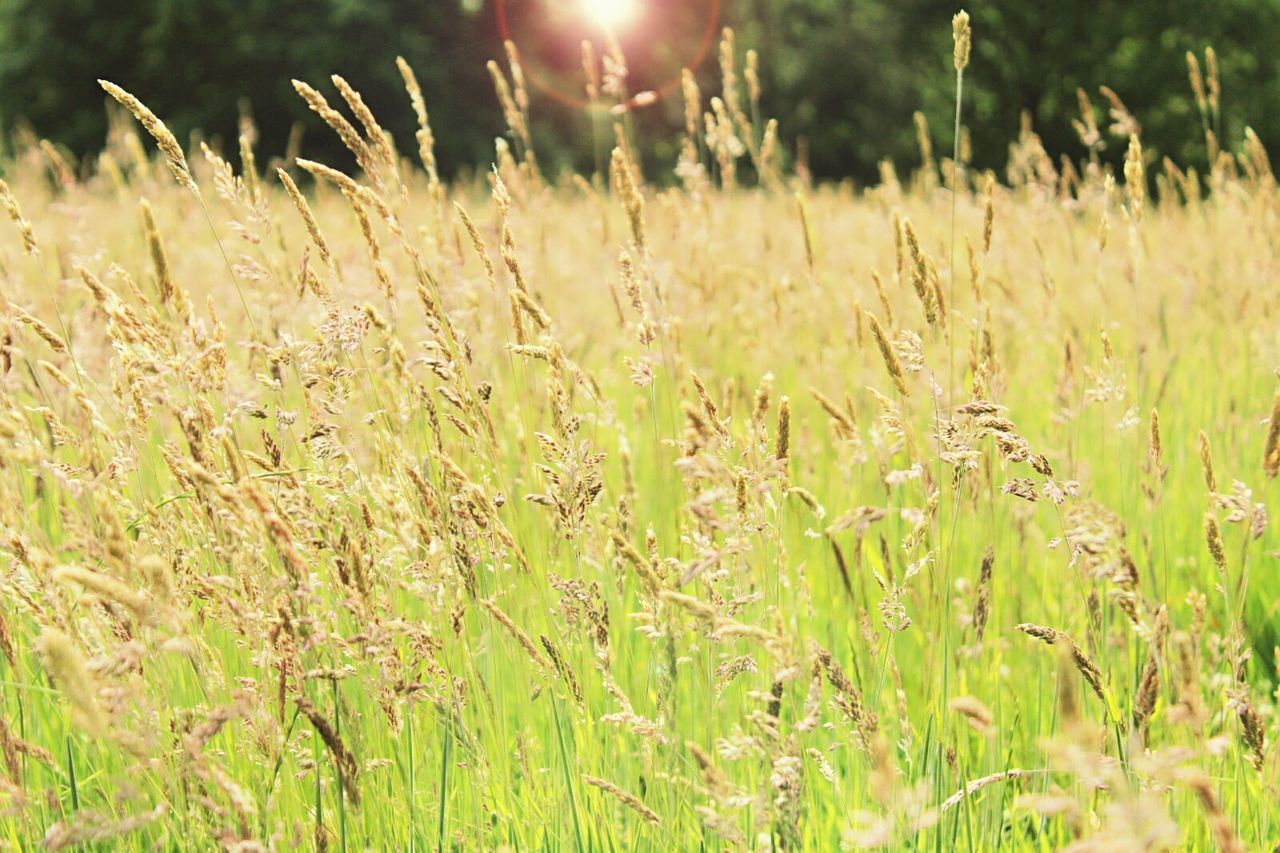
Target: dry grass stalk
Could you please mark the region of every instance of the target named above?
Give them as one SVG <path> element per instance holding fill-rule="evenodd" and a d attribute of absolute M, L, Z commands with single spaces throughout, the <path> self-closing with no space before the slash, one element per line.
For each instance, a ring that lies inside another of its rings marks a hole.
<path fill-rule="evenodd" d="M 38 255 L 38 246 L 35 238 L 32 224 L 23 216 L 21 208 L 8 183 L 0 178 L 0 204 L 20 231 L 22 239 L 24 252 L 29 255 Z"/>
<path fill-rule="evenodd" d="M 988 546 L 981 564 L 978 584 L 977 601 L 974 608 L 973 619 L 975 638 L 978 642 L 982 642 L 990 612 L 991 585 L 995 558 L 993 546 Z"/>
<path fill-rule="evenodd" d="M 582 775 L 583 781 L 592 786 L 601 789 L 638 814 L 645 820 L 656 826 L 661 825 L 661 821 L 657 813 L 646 805 L 636 796 L 624 790 L 613 783 L 603 779 L 585 774 Z"/>
<path fill-rule="evenodd" d="M 982 702 L 971 696 L 958 696 L 951 699 L 948 704 L 948 709 L 962 716 L 978 732 L 984 734 L 990 732 L 994 718 L 991 712 Z"/>
<path fill-rule="evenodd" d="M 333 74 L 330 79 L 363 127 L 371 148 L 377 155 L 380 162 L 391 176 L 398 176 L 398 168 L 395 153 L 385 132 L 359 93 L 341 75 Z"/>
<path fill-rule="evenodd" d="M 913 288 L 923 308 L 927 322 L 931 326 L 938 323 L 938 307 L 936 303 L 936 293 L 932 286 L 931 276 L 928 259 L 923 252 L 913 225 L 910 220 L 904 219 L 902 227 L 912 263 L 911 278 Z"/>
<path fill-rule="evenodd" d="M 1270 414 L 1264 448 L 1263 461 L 1264 472 L 1269 479 L 1274 479 L 1280 472 L 1280 389 L 1275 394 L 1272 410 Z"/>
<path fill-rule="evenodd" d="M 322 259 L 327 265 L 331 265 L 333 261 L 331 253 L 308 202 L 290 175 L 283 168 L 277 168 L 277 175 L 302 219 L 312 242 L 317 249 Z"/>
<path fill-rule="evenodd" d="M 47 325 L 42 321 L 20 308 L 11 304 L 11 309 L 19 322 L 31 329 L 34 333 L 48 344 L 58 355 L 69 355 L 69 350 L 64 340 Z"/>
<path fill-rule="evenodd" d="M 1205 484 L 1211 496 L 1218 492 L 1218 487 L 1214 465 L 1211 445 L 1205 432 L 1201 430 L 1198 435 L 1198 442 L 1199 452 Z"/>
<path fill-rule="evenodd" d="M 1246 849 L 1236 836 L 1232 826 L 1232 820 L 1223 811 L 1213 784 L 1209 777 L 1201 772 L 1192 770 L 1184 773 L 1184 783 L 1191 789 L 1205 814 L 1220 853 L 1243 853 Z"/>
<path fill-rule="evenodd" d="M 375 185 L 380 184 L 381 178 L 378 167 L 378 162 L 369 146 L 346 118 L 329 104 L 322 94 L 304 82 L 296 79 L 292 83 L 296 91 L 307 103 L 310 109 L 322 118 L 325 122 L 339 137 L 343 143 L 355 157 L 360 167 Z M 302 167 L 303 161 L 299 160 L 298 164 Z"/>
<path fill-rule="evenodd" d="M 549 670 L 551 665 L 538 649 L 529 635 L 522 629 L 495 603 L 488 599 L 481 599 L 480 604 L 516 639 L 532 661 L 544 670 Z"/>
<path fill-rule="evenodd" d="M 1045 772 L 1032 770 L 1009 769 L 984 776 L 969 782 L 964 788 L 947 798 L 939 807 L 939 811 L 944 813 L 958 805 L 967 797 L 971 797 L 983 789 L 993 784 L 1020 779 L 1031 773 Z"/>
<path fill-rule="evenodd" d="M 171 172 L 179 184 L 199 196 L 199 190 L 192 176 L 184 153 L 176 138 L 162 121 L 134 96 L 115 84 L 99 78 L 99 85 L 134 116 L 153 138 L 164 155 Z"/>
<path fill-rule="evenodd" d="M 110 602 L 121 605 L 129 610 L 139 619 L 146 620 L 152 616 L 151 602 L 146 596 L 113 577 L 77 566 L 64 566 L 55 570 L 54 575 L 55 580 L 74 583 Z"/>
<path fill-rule="evenodd" d="M 789 458 L 791 450 L 791 410 L 789 397 L 783 396 L 780 400 L 775 448 L 774 455 L 776 459 L 783 461 Z"/>
<path fill-rule="evenodd" d="M 161 303 L 167 305 L 174 301 L 176 290 L 163 241 L 158 229 L 151 204 L 145 198 L 140 204 L 144 225 L 145 235 Z"/>
<path fill-rule="evenodd" d="M 1204 514 L 1204 528 L 1207 546 L 1215 565 L 1220 573 L 1225 576 L 1227 569 L 1227 563 L 1224 545 L 1219 524 L 1216 515 L 1210 511 Z"/>
<path fill-rule="evenodd" d="M 340 785 L 353 805 L 360 805 L 360 790 L 358 785 L 359 765 L 341 737 L 328 718 L 309 700 L 304 696 L 296 696 L 294 700 L 296 707 L 306 717 L 331 753 L 338 772 Z"/>
<path fill-rule="evenodd" d="M 910 394 L 899 358 L 893 346 L 876 316 L 868 313 L 868 322 L 889 375 L 897 390 L 902 396 L 906 397 Z"/>
<path fill-rule="evenodd" d="M 642 253 L 648 252 L 644 220 L 645 200 L 638 186 L 633 165 L 622 146 L 613 149 L 611 157 L 611 169 L 615 188 L 622 201 L 630 223 L 633 240 Z"/>
<path fill-rule="evenodd" d="M 424 98 L 415 74 L 407 62 L 403 57 L 397 57 L 396 64 L 402 78 L 418 123 L 416 137 L 420 159 L 427 172 L 430 183 L 434 186 L 439 182 L 438 168 L 435 152 L 435 139 L 431 126 Z"/>
<path fill-rule="evenodd" d="M 36 639 L 36 648 L 54 682 L 70 702 L 76 723 L 92 735 L 99 735 L 105 730 L 106 718 L 98 701 L 96 686 L 97 682 L 89 672 L 84 658 L 67 635 L 54 629 L 47 629 Z"/>
<path fill-rule="evenodd" d="M 1023 623 L 1016 626 L 1019 630 L 1050 645 L 1065 644 L 1072 663 L 1100 700 L 1109 709 L 1109 703 L 1104 685 L 1102 673 L 1098 667 L 1069 635 L 1051 628 L 1030 623 Z"/>

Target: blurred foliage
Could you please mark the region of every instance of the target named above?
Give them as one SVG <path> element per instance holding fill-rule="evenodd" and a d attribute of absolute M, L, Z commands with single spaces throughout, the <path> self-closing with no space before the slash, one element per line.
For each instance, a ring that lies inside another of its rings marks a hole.
<path fill-rule="evenodd" d="M 328 76 L 339 72 L 357 88 L 403 146 L 412 147 L 414 119 L 393 59 L 401 53 L 413 64 L 435 114 L 441 158 L 453 163 L 483 161 L 501 124 L 501 114 L 488 108 L 493 98 L 484 62 L 501 46 L 492 42 L 488 16 L 466 14 L 451 0 L 57 0 L 0 0 L 0 114 L 8 127 L 18 120 L 29 122 L 38 133 L 84 154 L 102 145 L 107 125 L 106 100 L 95 79 L 108 78 L 136 94 L 183 138 L 200 128 L 208 137 L 231 140 L 232 151 L 242 100 L 248 105 L 260 133 L 260 150 L 269 155 L 283 153 L 293 123 L 305 121 L 304 152 L 341 161 L 344 152 L 292 89 L 290 78 L 301 78 L 331 93 Z M 473 109 L 479 97 L 487 109 Z"/>
<path fill-rule="evenodd" d="M 334 71 L 350 79 L 405 148 L 412 147 L 412 116 L 392 60 L 400 53 L 410 61 L 423 83 L 445 170 L 452 173 L 492 159 L 493 139 L 504 130 L 484 64 L 503 52 L 491 0 L 0 0 L 0 117 L 7 132 L 23 120 L 39 133 L 83 155 L 101 146 L 107 122 L 103 96 L 94 80 L 104 76 L 134 92 L 185 137 L 199 128 L 211 138 L 232 138 L 243 100 L 248 103 L 260 131 L 260 153 L 283 153 L 292 124 L 306 122 L 305 154 L 343 164 L 344 153 L 291 89 L 292 76 L 321 86 Z M 1280 134 L 1280 80 L 1273 46 L 1280 37 L 1280 0 L 1064 0 L 1044 4 L 1014 0 L 981 0 L 971 5 L 976 47 L 965 81 L 965 115 L 976 165 L 1000 169 L 1025 111 L 1050 153 L 1078 158 L 1085 152 L 1070 123 L 1078 114 L 1077 87 L 1091 95 L 1104 131 L 1108 123 L 1098 86 L 1110 85 L 1140 121 L 1147 151 L 1202 168 L 1205 154 L 1200 119 L 1186 76 L 1186 50 L 1217 49 L 1223 82 L 1222 140 L 1234 147 L 1248 122 L 1266 143 Z M 874 178 L 877 161 L 888 156 L 905 168 L 919 162 L 912 113 L 924 111 L 939 156 L 951 151 L 954 93 L 949 20 L 958 4 L 939 0 L 725 0 L 721 17 L 739 30 L 738 46 L 761 51 L 765 113 L 779 118 L 785 141 L 805 140 L 813 173 L 821 177 Z M 661 80 L 684 53 L 662 47 L 697 39 L 709 2 L 651 0 L 648 31 L 632 35 L 634 80 Z M 535 128 L 544 166 L 589 168 L 593 158 L 590 122 L 569 104 L 535 95 Z M 525 22 L 549 15 L 548 0 L 505 0 L 523 51 L 546 61 L 549 75 L 568 81 L 576 71 L 577 39 L 552 50 L 554 31 Z M 674 162 L 673 142 L 680 115 L 678 92 L 662 106 L 637 118 L 652 166 Z M 715 92 L 715 50 L 698 71 L 706 92 Z M 1113 141 L 1103 155 L 1118 161 L 1124 145 Z"/>
<path fill-rule="evenodd" d="M 1145 150 L 1204 169 L 1205 149 L 1200 119 L 1187 77 L 1186 51 L 1196 51 L 1203 67 L 1205 47 L 1216 49 L 1223 81 L 1223 144 L 1237 148 L 1246 124 L 1255 128 L 1265 144 L 1280 136 L 1278 56 L 1269 48 L 1280 36 L 1280 0 L 1115 0 L 1030 3 L 1019 0 L 979 0 L 966 6 L 973 19 L 974 53 L 966 74 L 964 122 L 971 134 L 975 164 L 1001 169 L 1026 111 L 1049 153 L 1080 159 L 1086 152 L 1071 124 L 1079 115 L 1076 90 L 1089 94 L 1104 133 L 1109 122 L 1099 86 L 1112 87 L 1142 126 Z M 878 158 L 889 156 L 904 165 L 919 163 L 911 113 L 921 109 L 929 121 L 937 154 L 951 151 L 955 89 L 948 21 L 959 5 L 938 0 L 871 2 L 841 0 L 747 0 L 734 8 L 742 21 L 740 42 L 761 45 L 770 102 L 788 137 L 806 136 L 815 174 L 868 176 Z M 1125 143 L 1113 140 L 1104 154 L 1113 162 L 1121 161 Z"/>

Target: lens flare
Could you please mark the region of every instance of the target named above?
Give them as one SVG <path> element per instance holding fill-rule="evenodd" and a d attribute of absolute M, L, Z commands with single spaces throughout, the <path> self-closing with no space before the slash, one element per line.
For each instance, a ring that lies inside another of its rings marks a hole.
<path fill-rule="evenodd" d="M 678 3 L 661 4 L 647 0 L 492 0 L 496 26 L 503 40 L 511 40 L 522 53 L 522 70 L 529 87 L 565 106 L 584 111 L 601 105 L 584 97 L 580 48 L 583 41 L 593 44 L 598 74 L 602 56 L 617 42 L 627 46 L 629 68 L 632 97 L 620 110 L 642 109 L 673 95 L 681 95 L 681 69 L 697 70 L 714 55 L 724 0 L 682 0 Z M 655 42 L 663 47 L 657 53 L 652 49 Z"/>
<path fill-rule="evenodd" d="M 639 13 L 639 0 L 582 0 L 585 13 L 598 24 L 607 29 L 616 29 L 633 21 Z"/>

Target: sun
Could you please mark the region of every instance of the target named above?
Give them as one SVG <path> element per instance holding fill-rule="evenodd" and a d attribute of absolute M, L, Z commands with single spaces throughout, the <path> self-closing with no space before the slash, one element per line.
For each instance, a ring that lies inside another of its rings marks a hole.
<path fill-rule="evenodd" d="M 638 14 L 640 0 L 582 0 L 584 11 L 601 26 L 607 29 L 616 29 L 631 22 Z"/>

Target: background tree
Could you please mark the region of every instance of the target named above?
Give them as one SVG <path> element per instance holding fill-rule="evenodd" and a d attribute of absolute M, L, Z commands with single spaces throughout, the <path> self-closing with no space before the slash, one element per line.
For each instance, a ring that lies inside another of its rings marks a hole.
<path fill-rule="evenodd" d="M 109 78 L 137 93 L 182 136 L 199 129 L 211 138 L 232 138 L 244 103 L 260 129 L 260 151 L 268 156 L 283 152 L 292 124 L 306 123 L 305 154 L 341 163 L 346 154 L 310 115 L 289 84 L 293 76 L 321 86 L 336 71 L 355 84 L 403 147 L 412 137 L 412 119 L 392 60 L 402 53 L 416 69 L 428 98 L 443 168 L 449 173 L 487 163 L 502 127 L 484 64 L 503 53 L 492 0 L 0 0 L 0 121 L 7 132 L 26 120 L 37 132 L 83 155 L 102 146 L 107 118 L 97 77 Z M 1186 81 L 1185 51 L 1216 47 L 1223 79 L 1222 143 L 1234 146 L 1249 122 L 1265 143 L 1280 134 L 1280 75 L 1273 46 L 1280 37 L 1280 0 L 1069 0 L 1040 4 L 1011 0 L 979 0 L 969 5 L 976 35 L 972 66 L 966 76 L 966 117 L 977 167 L 1001 168 L 1025 111 L 1051 154 L 1078 158 L 1085 153 L 1070 123 L 1078 114 L 1076 88 L 1089 93 L 1106 128 L 1100 84 L 1112 87 L 1142 124 L 1145 150 L 1203 167 L 1205 154 L 1198 110 Z M 919 162 L 911 113 L 921 109 L 929 119 L 937 152 L 950 151 L 953 84 L 949 58 L 951 0 L 724 0 L 722 21 L 739 29 L 739 45 L 761 51 L 766 113 L 779 118 L 784 140 L 806 139 L 810 166 L 817 177 L 875 178 L 877 161 L 888 156 L 907 169 Z M 649 18 L 660 26 L 624 37 L 638 89 L 677 71 L 701 29 L 708 3 L 650 0 Z M 551 28 L 548 0 L 504 0 L 520 48 L 564 91 L 579 91 L 577 40 Z M 550 172 L 567 165 L 589 169 L 593 161 L 590 123 L 573 106 L 535 92 L 534 119 L 540 158 Z M 651 166 L 672 163 L 679 95 L 636 118 Z M 706 91 L 715 91 L 715 51 L 698 71 Z M 1112 143 L 1103 155 L 1117 162 L 1124 146 Z"/>

